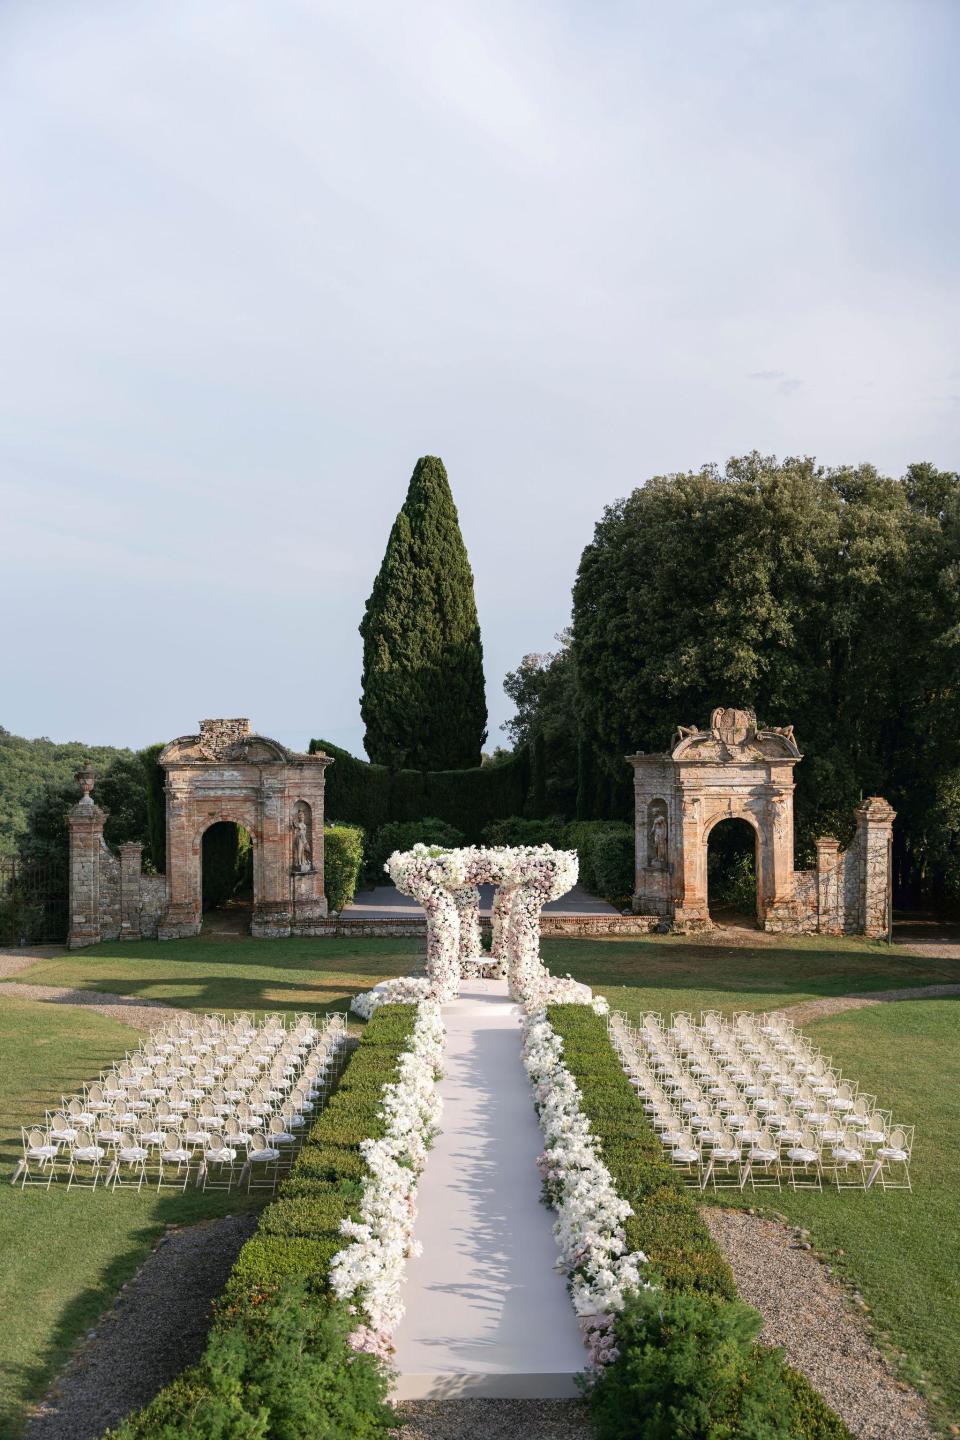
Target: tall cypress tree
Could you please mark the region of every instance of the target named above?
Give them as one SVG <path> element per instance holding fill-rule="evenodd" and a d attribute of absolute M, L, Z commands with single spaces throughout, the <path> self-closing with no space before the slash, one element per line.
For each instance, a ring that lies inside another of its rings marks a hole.
<path fill-rule="evenodd" d="M 440 457 L 424 456 L 416 463 L 404 504 L 398 514 L 360 626 L 364 644 L 361 707 L 368 759 L 394 768 L 461 769 L 479 765 L 487 722 L 481 643 L 472 574 L 445 468 Z"/>

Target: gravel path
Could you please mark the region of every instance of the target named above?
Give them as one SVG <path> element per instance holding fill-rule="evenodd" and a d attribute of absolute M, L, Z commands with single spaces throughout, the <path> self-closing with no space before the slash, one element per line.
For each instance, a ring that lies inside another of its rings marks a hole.
<path fill-rule="evenodd" d="M 63 946 L 33 946 L 0 949 L 0 979 L 4 979 L 32 966 L 38 960 L 62 956 L 67 953 Z"/>
<path fill-rule="evenodd" d="M 9 981 L 0 985 L 0 1003 L 5 996 L 88 1008 L 109 1018 L 115 1019 L 141 1030 L 164 1024 L 187 1012 L 166 1005 L 162 1002 L 75 988 Z"/>
<path fill-rule="evenodd" d="M 135 1409 L 143 1405 L 202 1353 L 209 1325 L 211 1301 L 220 1294 L 240 1248 L 255 1228 L 257 1216 L 231 1216 L 167 1233 L 73 1355 L 28 1424 L 25 1440 L 95 1440 Z"/>
<path fill-rule="evenodd" d="M 867 992 L 854 995 L 825 997 L 804 1001 L 782 1008 L 796 1026 L 843 1013 L 889 1002 L 941 998 L 960 995 L 960 984 L 942 984 L 923 987 L 913 987 Z"/>
<path fill-rule="evenodd" d="M 784 1348 L 788 1361 L 808 1378 L 859 1440 L 930 1440 L 934 1433 L 927 1420 L 921 1396 L 894 1377 L 861 1316 L 857 1315 L 842 1288 L 810 1251 L 801 1231 L 742 1212 L 703 1206 L 700 1212 L 731 1266 L 741 1297 L 760 1312 L 765 1321 L 761 1339 Z"/>
<path fill-rule="evenodd" d="M 588 1440 L 591 1434 L 584 1405 L 578 1401 L 488 1399 L 460 1399 L 440 1401 L 408 1401 L 398 1407 L 398 1413 L 404 1421 L 401 1428 L 391 1433 L 399 1440 Z"/>

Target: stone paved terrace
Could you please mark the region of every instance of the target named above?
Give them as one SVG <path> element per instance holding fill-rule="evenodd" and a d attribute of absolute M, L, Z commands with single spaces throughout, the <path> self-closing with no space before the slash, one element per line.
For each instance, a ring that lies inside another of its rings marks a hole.
<path fill-rule="evenodd" d="M 424 911 L 416 900 L 401 893 L 391 886 L 378 886 L 371 890 L 358 891 L 352 904 L 342 911 L 344 919 L 371 920 L 414 919 L 424 917 Z M 544 914 L 562 916 L 615 916 L 620 913 L 606 901 L 590 894 L 579 884 L 558 900 L 548 902 L 544 907 Z M 490 885 L 480 886 L 480 914 L 486 917 L 491 916 L 494 887 Z"/>

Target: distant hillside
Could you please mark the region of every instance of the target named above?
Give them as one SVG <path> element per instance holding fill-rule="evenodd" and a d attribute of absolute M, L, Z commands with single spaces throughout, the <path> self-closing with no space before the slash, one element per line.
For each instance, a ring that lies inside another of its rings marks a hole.
<path fill-rule="evenodd" d="M 14 735 L 0 726 L 0 854 L 14 852 L 17 836 L 27 829 L 27 813 L 32 801 L 48 782 L 62 784 L 72 779 L 75 772 L 88 760 L 101 772 L 117 756 L 131 757 L 133 751 L 107 746 L 97 746 L 77 741 L 58 743 L 43 737 L 33 740 Z"/>

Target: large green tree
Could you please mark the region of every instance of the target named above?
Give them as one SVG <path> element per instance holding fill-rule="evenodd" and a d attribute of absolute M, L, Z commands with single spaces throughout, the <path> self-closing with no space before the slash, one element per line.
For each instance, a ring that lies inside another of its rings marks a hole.
<path fill-rule="evenodd" d="M 393 525 L 381 566 L 368 601 L 360 630 L 364 642 L 361 711 L 365 726 L 365 745 L 369 760 L 395 768 L 460 769 L 479 766 L 487 721 L 480 631 L 474 594 L 473 577 L 445 467 L 438 457 L 426 456 L 417 461 L 403 505 Z"/>
<path fill-rule="evenodd" d="M 518 722 L 525 733 L 576 720 L 581 774 L 578 807 L 582 815 L 630 814 L 632 801 L 626 753 L 665 749 L 677 723 L 703 725 L 715 703 L 752 707 L 766 724 L 793 723 L 805 758 L 797 770 L 798 859 L 809 865 L 817 832 L 849 839 L 853 808 L 864 794 L 883 793 L 897 809 L 895 856 L 900 899 L 960 898 L 960 476 L 925 465 L 912 466 L 901 480 L 884 477 L 869 465 L 828 469 L 807 458 L 773 459 L 756 453 L 696 472 L 656 477 L 606 509 L 582 558 L 574 590 L 572 663 L 559 657 L 517 696 Z M 566 674 L 576 679 L 576 703 L 554 683 Z"/>

